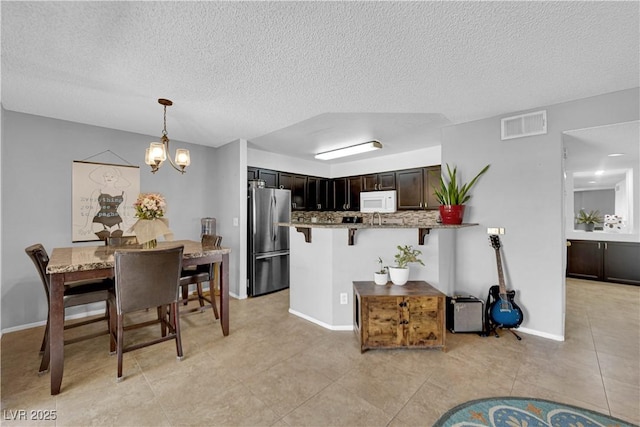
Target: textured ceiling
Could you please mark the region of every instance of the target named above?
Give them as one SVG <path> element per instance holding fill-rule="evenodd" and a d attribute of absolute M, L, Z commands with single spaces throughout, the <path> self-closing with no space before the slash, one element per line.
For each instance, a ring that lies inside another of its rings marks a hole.
<path fill-rule="evenodd" d="M 10 110 L 157 136 L 162 129 L 162 109 L 156 98 L 169 98 L 175 102 L 168 110 L 168 131 L 170 139 L 217 147 L 238 138 L 248 139 L 255 147 L 311 159 L 312 154 L 364 136 L 382 141 L 385 153 L 410 150 L 437 144 L 438 129 L 443 126 L 639 86 L 639 2 L 18 2 L 2 1 L 2 105 Z"/>

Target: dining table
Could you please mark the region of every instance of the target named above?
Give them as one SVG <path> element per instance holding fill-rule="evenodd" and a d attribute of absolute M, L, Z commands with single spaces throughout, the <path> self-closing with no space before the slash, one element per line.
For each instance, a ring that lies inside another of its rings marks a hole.
<path fill-rule="evenodd" d="M 55 395 L 59 394 L 62 382 L 64 365 L 64 320 L 65 316 L 64 301 L 64 293 L 65 283 L 89 279 L 114 278 L 114 252 L 120 248 L 104 245 L 97 246 L 81 246 L 56 248 L 52 250 L 46 273 L 50 274 L 50 316 L 49 327 L 51 394 Z M 229 255 L 232 249 L 213 245 L 203 238 L 203 241 L 186 240 L 164 241 L 157 243 L 157 248 L 167 248 L 180 245 L 184 246 L 182 265 L 184 267 L 214 263 L 219 264 L 219 298 L 220 322 L 223 335 L 227 336 L 229 332 Z M 212 299 L 216 297 L 211 284 Z M 141 248 L 136 250 L 150 250 Z M 132 248 L 128 245 L 127 250 Z"/>

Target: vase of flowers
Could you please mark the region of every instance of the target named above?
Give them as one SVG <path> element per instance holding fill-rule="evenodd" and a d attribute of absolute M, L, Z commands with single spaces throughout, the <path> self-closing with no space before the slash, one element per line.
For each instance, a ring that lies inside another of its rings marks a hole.
<path fill-rule="evenodd" d="M 164 197 L 158 193 L 141 193 L 134 204 L 135 216 L 139 219 L 132 228 L 144 248 L 154 248 L 157 244 L 157 236 L 167 235 L 172 234 L 168 228 L 167 221 L 163 218 L 166 210 L 166 202 Z"/>
<path fill-rule="evenodd" d="M 158 193 L 141 193 L 134 204 L 134 207 L 136 211 L 135 216 L 141 219 L 151 220 L 163 217 L 166 207 L 166 202 L 163 196 Z"/>

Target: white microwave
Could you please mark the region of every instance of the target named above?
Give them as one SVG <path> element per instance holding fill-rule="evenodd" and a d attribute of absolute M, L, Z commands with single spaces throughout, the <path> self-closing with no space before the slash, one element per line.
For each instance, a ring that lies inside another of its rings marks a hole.
<path fill-rule="evenodd" d="M 396 190 L 390 190 L 386 191 L 369 191 L 360 193 L 360 211 L 364 213 L 380 212 L 381 213 L 389 213 L 396 212 Z"/>

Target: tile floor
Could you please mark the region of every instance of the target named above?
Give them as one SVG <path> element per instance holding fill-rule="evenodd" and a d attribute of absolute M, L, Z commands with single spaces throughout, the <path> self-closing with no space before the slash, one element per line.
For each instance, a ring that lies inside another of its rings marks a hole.
<path fill-rule="evenodd" d="M 2 425 L 117 426 L 378 426 L 430 426 L 448 409 L 467 400 L 491 396 L 527 396 L 551 399 L 595 410 L 640 424 L 640 287 L 573 280 L 567 280 L 566 342 L 559 342 L 524 334 L 520 343 L 507 332 L 499 339 L 468 334 L 447 334 L 447 353 L 435 350 L 377 350 L 360 354 L 356 336 L 351 332 L 331 332 L 288 313 L 288 291 L 248 300 L 231 300 L 231 335 L 224 337 L 211 312 L 183 316 L 182 320 L 185 360 L 177 362 L 174 344 L 170 342 L 124 354 L 124 381 L 116 383 L 116 357 L 108 355 L 108 336 L 65 346 L 65 370 L 61 395 L 49 395 L 49 375 L 37 376 L 42 327 L 6 334 L 1 338 Z M 55 410 L 57 421 L 10 421 L 16 410 Z"/>

